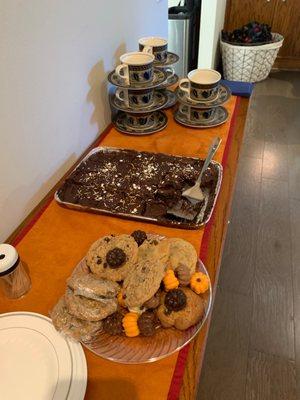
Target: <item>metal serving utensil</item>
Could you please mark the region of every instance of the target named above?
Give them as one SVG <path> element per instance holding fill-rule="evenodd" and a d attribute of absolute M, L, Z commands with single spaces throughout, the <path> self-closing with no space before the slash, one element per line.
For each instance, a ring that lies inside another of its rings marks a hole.
<path fill-rule="evenodd" d="M 191 187 L 183 191 L 182 196 L 186 197 L 191 203 L 202 201 L 204 197 L 203 193 L 200 187 L 201 181 L 203 174 L 206 170 L 219 147 L 221 140 L 219 137 L 216 137 L 212 143 L 207 156 L 204 163 L 200 173 L 194 185 L 194 186 Z"/>
<path fill-rule="evenodd" d="M 203 216 L 207 205 L 208 199 L 208 195 L 204 196 L 204 195 L 200 187 L 201 181 L 203 174 L 207 169 L 221 142 L 221 139 L 217 136 L 212 143 L 198 178 L 193 186 L 183 191 L 182 196 L 187 198 L 188 202 L 187 202 L 182 199 L 177 202 L 173 207 L 167 210 L 167 213 L 175 216 L 181 218 L 188 220 L 194 220 L 197 215 L 196 223 L 198 223 Z M 201 208 L 200 213 L 196 203 L 203 202 L 204 199 L 204 203 Z"/>

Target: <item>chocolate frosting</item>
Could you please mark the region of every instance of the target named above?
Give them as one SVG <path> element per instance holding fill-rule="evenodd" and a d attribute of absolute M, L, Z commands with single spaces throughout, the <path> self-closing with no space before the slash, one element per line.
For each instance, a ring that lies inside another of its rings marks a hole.
<path fill-rule="evenodd" d="M 64 202 L 110 211 L 116 213 L 124 213 L 156 218 L 160 221 L 165 222 L 180 221 L 180 219 L 167 214 L 167 210 L 175 205 L 180 201 L 189 204 L 188 200 L 181 196 L 183 189 L 194 184 L 200 172 L 203 162 L 202 160 L 196 160 L 186 157 L 176 157 L 159 153 L 138 152 L 133 150 L 117 150 L 113 151 L 100 151 L 93 154 L 78 166 L 66 180 L 58 192 L 58 197 Z M 218 168 L 211 164 L 205 174 L 202 186 L 214 193 L 218 177 Z M 204 217 L 209 213 L 213 203 L 213 196 L 211 196 Z M 199 211 L 203 204 L 199 203 L 195 206 Z"/>

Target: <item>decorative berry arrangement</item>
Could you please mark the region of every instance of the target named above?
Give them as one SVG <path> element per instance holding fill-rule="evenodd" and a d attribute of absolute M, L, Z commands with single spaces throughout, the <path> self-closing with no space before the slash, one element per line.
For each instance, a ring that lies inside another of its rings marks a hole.
<path fill-rule="evenodd" d="M 164 302 L 167 309 L 171 311 L 179 311 L 183 309 L 186 305 L 186 296 L 184 292 L 179 289 L 175 289 L 170 291 L 166 294 Z"/>
<path fill-rule="evenodd" d="M 155 328 L 157 324 L 156 317 L 154 313 L 153 312 L 145 311 L 139 318 L 137 322 L 138 322 L 138 327 L 142 336 L 153 336 L 155 332 Z"/>
<path fill-rule="evenodd" d="M 140 230 L 135 230 L 137 231 L 132 232 L 131 236 L 133 237 L 138 245 L 139 246 L 143 244 L 143 243 L 147 238 L 147 236 L 145 232 Z"/>
<path fill-rule="evenodd" d="M 271 27 L 266 24 L 262 24 L 256 21 L 252 21 L 240 28 L 236 29 L 231 32 L 222 31 L 222 40 L 234 44 L 259 44 L 272 42 Z"/>
<path fill-rule="evenodd" d="M 123 314 L 119 312 L 115 312 L 115 313 L 107 317 L 103 322 L 103 330 L 107 333 L 113 335 L 118 335 L 122 334 L 123 328 L 122 322 L 123 318 Z"/>
<path fill-rule="evenodd" d="M 118 268 L 126 261 L 126 256 L 125 252 L 121 249 L 117 247 L 115 249 L 109 250 L 106 256 L 106 260 L 109 267 L 113 269 Z"/>

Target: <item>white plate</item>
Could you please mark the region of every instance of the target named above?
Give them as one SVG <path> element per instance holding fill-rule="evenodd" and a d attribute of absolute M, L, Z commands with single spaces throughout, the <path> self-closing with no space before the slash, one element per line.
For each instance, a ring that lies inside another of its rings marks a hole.
<path fill-rule="evenodd" d="M 86 362 L 83 350 L 80 345 L 65 338 L 56 331 L 50 319 L 40 314 L 25 312 L 14 312 L 0 315 L 0 400 L 14 400 L 18 399 L 27 400 L 83 400 L 86 388 L 87 374 Z"/>

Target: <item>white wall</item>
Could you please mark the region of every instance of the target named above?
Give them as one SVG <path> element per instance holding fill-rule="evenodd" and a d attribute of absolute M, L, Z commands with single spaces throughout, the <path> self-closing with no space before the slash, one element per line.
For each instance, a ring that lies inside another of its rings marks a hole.
<path fill-rule="evenodd" d="M 202 0 L 201 18 L 200 27 L 199 55 L 198 58 L 198 68 L 216 68 L 218 64 L 219 58 L 219 39 L 220 33 L 224 25 L 225 12 L 226 8 L 226 0 Z"/>
<path fill-rule="evenodd" d="M 178 6 L 177 5 L 179 4 L 179 0 L 168 0 L 168 7 Z M 183 5 L 183 0 L 182 3 Z"/>
<path fill-rule="evenodd" d="M 16 227 L 74 162 L 85 149 L 108 124 L 110 120 L 106 77 L 116 64 L 121 54 L 127 51 L 137 50 L 137 39 L 148 34 L 167 36 L 167 0 L 114 0 L 110 1 L 96 0 L 0 0 L 0 132 L 1 138 L 0 161 L 0 241 L 5 239 Z"/>

